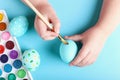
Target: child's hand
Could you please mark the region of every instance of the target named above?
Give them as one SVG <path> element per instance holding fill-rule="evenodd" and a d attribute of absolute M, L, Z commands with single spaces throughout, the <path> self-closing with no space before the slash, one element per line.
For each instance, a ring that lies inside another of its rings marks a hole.
<path fill-rule="evenodd" d="M 56 14 L 53 9 L 48 3 L 49 2 L 45 2 L 45 3 L 38 5 L 37 8 L 46 18 L 46 20 L 47 18 L 49 22 L 53 25 L 54 29 L 55 32 L 52 31 L 43 23 L 41 19 L 40 20 L 38 16 L 36 16 L 35 23 L 34 22 L 36 30 L 39 34 L 44 40 L 51 40 L 58 36 L 59 31 L 60 27 L 60 23 L 56 15 Z"/>
<path fill-rule="evenodd" d="M 105 42 L 108 36 L 104 33 L 106 32 L 96 27 L 92 27 L 92 28 L 88 30 L 82 34 L 71 36 L 67 36 L 64 38 L 69 39 L 76 41 L 78 41 L 82 42 L 83 45 L 77 56 L 70 64 L 70 65 L 79 66 L 86 66 L 94 63 L 96 60 Z"/>

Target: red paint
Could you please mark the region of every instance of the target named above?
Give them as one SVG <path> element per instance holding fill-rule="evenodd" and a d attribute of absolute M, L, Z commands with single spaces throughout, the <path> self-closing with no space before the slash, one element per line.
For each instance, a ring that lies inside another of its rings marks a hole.
<path fill-rule="evenodd" d="M 4 53 L 5 48 L 4 47 L 3 45 L 0 45 L 0 54 Z"/>

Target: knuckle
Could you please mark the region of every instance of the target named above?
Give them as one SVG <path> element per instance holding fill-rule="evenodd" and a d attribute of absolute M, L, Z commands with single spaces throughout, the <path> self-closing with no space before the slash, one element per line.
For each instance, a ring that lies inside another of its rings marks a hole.
<path fill-rule="evenodd" d="M 45 39 L 45 35 L 41 34 L 40 33 L 41 38 Z"/>
<path fill-rule="evenodd" d="M 50 39 L 44 38 L 44 40 L 48 40 Z"/>
<path fill-rule="evenodd" d="M 81 62 L 81 64 L 85 64 L 87 61 L 86 62 L 85 60 Z"/>

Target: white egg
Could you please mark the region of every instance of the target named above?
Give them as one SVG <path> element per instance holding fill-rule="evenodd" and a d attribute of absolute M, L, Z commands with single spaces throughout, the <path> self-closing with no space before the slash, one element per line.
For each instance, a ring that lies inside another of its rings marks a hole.
<path fill-rule="evenodd" d="M 71 40 L 67 40 L 69 44 L 68 45 L 64 45 L 66 44 L 61 43 L 60 48 L 60 56 L 62 60 L 66 63 L 68 63 L 72 61 L 76 55 L 77 53 L 77 48 L 78 50 L 76 43 L 75 42 Z"/>
<path fill-rule="evenodd" d="M 23 67 L 24 65 L 26 69 L 30 71 L 35 71 L 38 66 L 39 68 L 40 62 L 40 56 L 38 52 L 37 51 L 33 49 L 28 49 L 30 50 L 26 50 L 23 54 L 22 60 L 23 64 Z"/>

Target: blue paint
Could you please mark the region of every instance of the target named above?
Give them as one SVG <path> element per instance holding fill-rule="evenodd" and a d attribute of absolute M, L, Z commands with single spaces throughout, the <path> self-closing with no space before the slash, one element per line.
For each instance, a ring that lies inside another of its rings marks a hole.
<path fill-rule="evenodd" d="M 4 54 L 0 57 L 0 61 L 3 63 L 6 63 L 8 60 L 8 56 L 5 54 Z"/>
<path fill-rule="evenodd" d="M 9 64 L 5 64 L 4 67 L 4 71 L 8 73 L 12 71 L 12 66 Z"/>
<path fill-rule="evenodd" d="M 0 68 L 0 77 L 2 74 L 2 70 Z"/>
<path fill-rule="evenodd" d="M 17 69 L 21 68 L 22 64 L 21 60 L 16 60 L 13 62 L 13 66 Z"/>

